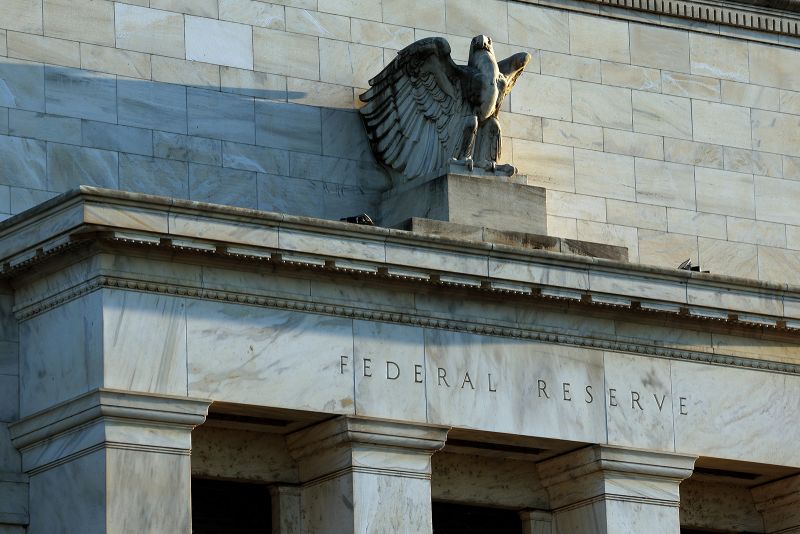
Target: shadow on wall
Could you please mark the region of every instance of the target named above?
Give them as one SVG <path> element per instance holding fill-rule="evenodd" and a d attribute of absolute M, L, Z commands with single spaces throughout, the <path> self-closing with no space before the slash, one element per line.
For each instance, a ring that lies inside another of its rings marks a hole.
<path fill-rule="evenodd" d="M 363 212 L 375 213 L 381 192 L 390 186 L 390 176 L 373 159 L 358 113 L 353 109 L 337 109 L 297 104 L 308 95 L 286 91 L 283 78 L 253 72 L 251 79 L 219 88 L 211 85 L 186 86 L 103 74 L 72 68 L 51 66 L 0 57 L 0 220 L 81 184 L 330 219 L 337 219 Z"/>

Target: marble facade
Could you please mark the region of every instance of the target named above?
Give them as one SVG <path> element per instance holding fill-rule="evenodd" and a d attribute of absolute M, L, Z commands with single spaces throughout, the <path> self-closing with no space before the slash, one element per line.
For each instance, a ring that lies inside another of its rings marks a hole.
<path fill-rule="evenodd" d="M 675 532 L 692 526 L 735 532 L 744 525 L 758 532 L 789 532 L 798 528 L 796 479 L 800 470 L 797 416 L 800 411 L 800 364 L 793 339 L 800 324 L 797 296 L 790 287 L 683 271 L 639 267 L 624 262 L 333 222 L 83 187 L 2 226 L 3 275 L 12 282 L 14 304 L 7 318 L 19 324 L 19 415 L 8 434 L 20 457 L 17 491 L 27 496 L 24 519 L 28 532 L 189 532 L 190 475 L 271 484 L 274 532 L 430 532 L 437 501 L 516 509 L 524 532 Z M 686 483 L 692 500 L 682 499 Z"/>

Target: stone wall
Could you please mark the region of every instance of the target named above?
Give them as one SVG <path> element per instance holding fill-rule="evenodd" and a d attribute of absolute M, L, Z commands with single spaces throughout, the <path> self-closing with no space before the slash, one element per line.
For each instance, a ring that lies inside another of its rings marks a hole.
<path fill-rule="evenodd" d="M 503 0 L 284 0 L 283 4 L 244 0 L 3 0 L 0 19 L 0 214 L 14 214 L 81 183 L 334 219 L 364 211 L 372 214 L 390 178 L 372 160 L 355 108 L 367 81 L 403 47 L 424 36 L 446 35 L 457 61 L 465 61 L 470 37 L 480 32 L 492 35 L 499 56 L 526 49 L 534 58 L 504 107 L 505 155 L 536 185 L 547 187 L 549 232 L 553 235 L 627 246 L 632 261 L 671 267 L 690 257 L 711 272 L 800 284 L 800 117 L 800 55 L 794 39 L 562 0 L 543 5 Z"/>

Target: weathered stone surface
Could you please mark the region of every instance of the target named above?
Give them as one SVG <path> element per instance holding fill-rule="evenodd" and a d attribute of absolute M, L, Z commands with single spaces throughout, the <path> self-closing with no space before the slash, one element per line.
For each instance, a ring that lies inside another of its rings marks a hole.
<path fill-rule="evenodd" d="M 248 96 L 189 88 L 187 92 L 188 134 L 224 140 L 254 144 L 256 136 L 255 129 L 255 110 L 253 98 Z"/>
<path fill-rule="evenodd" d="M 120 78 L 117 85 L 117 103 L 120 123 L 125 125 L 183 133 L 187 133 L 187 105 L 186 88 L 179 86 L 151 82 L 128 80 Z"/>
<path fill-rule="evenodd" d="M 186 52 L 184 38 L 184 15 L 120 3 L 116 3 L 114 16 L 116 35 L 116 46 L 120 48 L 178 58 L 185 58 Z"/>
<path fill-rule="evenodd" d="M 253 69 L 253 53 L 252 28 L 246 25 L 208 19 L 200 17 L 186 16 L 185 21 L 186 59 L 190 60 L 223 65 L 245 69 Z"/>

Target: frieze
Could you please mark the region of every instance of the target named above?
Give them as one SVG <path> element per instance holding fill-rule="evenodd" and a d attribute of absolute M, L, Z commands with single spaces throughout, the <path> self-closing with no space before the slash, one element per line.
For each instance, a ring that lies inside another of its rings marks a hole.
<path fill-rule="evenodd" d="M 615 408 L 637 410 L 642 412 L 652 410 L 662 412 L 671 393 L 666 393 L 631 389 L 626 391 L 594 384 L 576 384 L 564 381 L 553 382 L 539 377 L 533 390 L 536 394 L 535 398 L 542 402 L 557 402 L 593 404 L 597 402 L 605 402 L 608 408 Z M 388 359 L 376 364 L 377 359 L 364 357 L 360 362 L 359 369 L 353 370 L 365 379 L 393 381 L 404 380 L 424 387 L 426 379 L 424 366 L 420 363 L 413 363 L 410 367 Z M 498 392 L 498 371 L 490 372 L 480 375 L 469 370 L 458 370 L 436 367 L 436 373 L 432 380 L 432 387 L 450 389 L 458 389 L 491 394 Z M 349 355 L 340 355 L 338 365 L 340 374 L 348 374 L 353 363 Z M 688 416 L 689 396 L 678 396 L 678 415 Z"/>
<path fill-rule="evenodd" d="M 209 289 L 108 276 L 99 276 L 60 292 L 33 305 L 15 310 L 15 317 L 21 321 L 28 319 L 69 301 L 104 288 L 138 291 L 192 298 L 221 301 L 256 306 L 291 310 L 350 318 L 472 333 L 482 335 L 513 338 L 631 353 L 641 354 L 654 357 L 760 370 L 796 375 L 800 375 L 800 365 L 704 352 L 683 350 L 637 343 L 551 332 L 528 328 L 508 327 L 464 320 L 445 319 L 414 314 L 360 308 L 345 305 L 248 294 L 230 291 Z"/>

